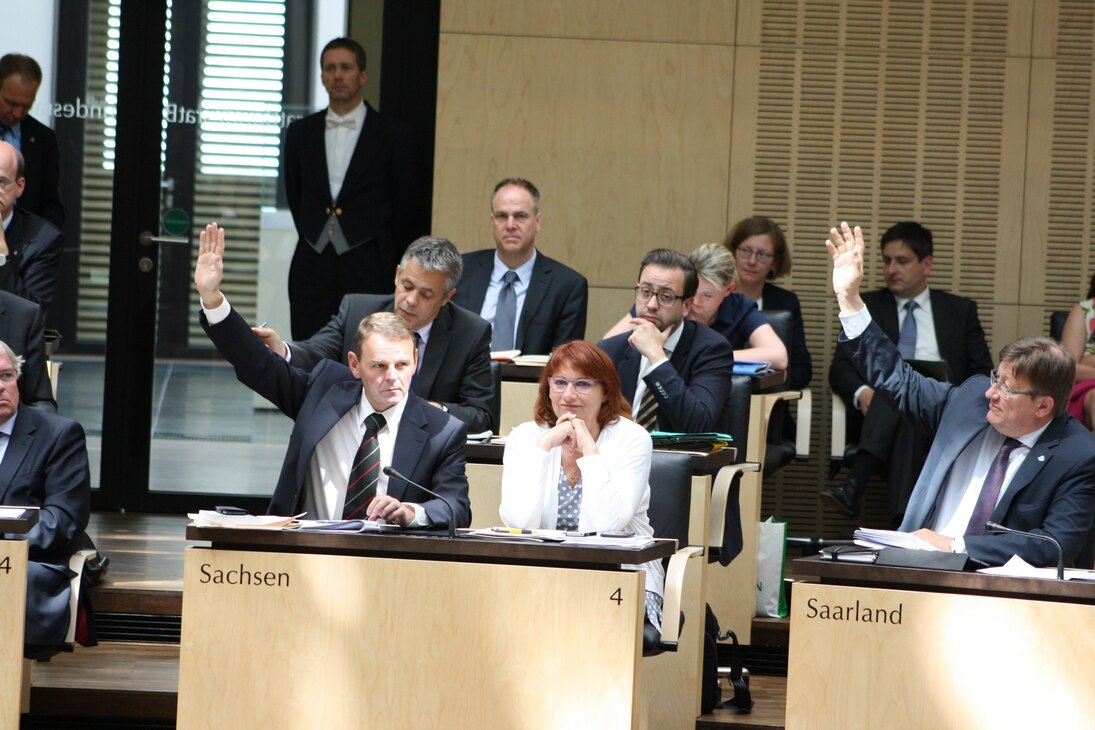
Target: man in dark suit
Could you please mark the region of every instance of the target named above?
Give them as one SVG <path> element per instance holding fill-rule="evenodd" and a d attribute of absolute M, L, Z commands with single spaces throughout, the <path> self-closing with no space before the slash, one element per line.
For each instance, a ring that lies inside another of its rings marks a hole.
<path fill-rule="evenodd" d="M 631 402 L 635 421 L 649 430 L 692 432 L 725 430 L 729 422 L 727 408 L 733 365 L 733 351 L 726 338 L 700 323 L 686 318 L 698 284 L 698 276 L 690 259 L 681 253 L 665 249 L 655 249 L 646 254 L 641 265 L 635 300 L 636 316 L 630 320 L 631 330 L 597 343 L 615 362 L 620 376 L 622 393 Z"/>
<path fill-rule="evenodd" d="M 1060 543 L 1067 566 L 1090 547 L 1092 522 L 1095 511 L 1095 438 L 1066 412 L 1076 367 L 1070 355 L 1050 338 L 1023 337 L 1001 349 L 999 368 L 988 377 L 977 375 L 956 386 L 917 374 L 877 325 L 859 295 L 864 249 L 862 232 L 842 224 L 842 231 L 832 230 L 828 247 L 834 263 L 833 285 L 839 304 L 843 331 L 839 339 L 873 387 L 889 391 L 902 414 L 935 437 L 912 494 L 900 530 L 909 531 L 943 551 L 964 552 L 982 563 L 1001 566 L 1015 554 L 1037 567 L 1057 564 L 1057 549 L 1047 540 L 1012 534 L 987 534 L 985 522 L 992 521 L 1013 529 L 1052 537 Z"/>
<path fill-rule="evenodd" d="M 464 277 L 453 301 L 457 304 L 480 315 L 493 324 L 492 351 L 517 349 L 526 354 L 549 354 L 554 347 L 567 341 L 584 338 L 588 297 L 588 283 L 584 276 L 537 251 L 534 243 L 541 224 L 540 193 L 534 184 L 522 178 L 506 178 L 496 185 L 491 196 L 491 220 L 496 248 L 464 254 Z"/>
<path fill-rule="evenodd" d="M 263 328 L 255 330 L 270 348 L 299 368 L 310 371 L 325 359 L 342 362 L 353 348 L 359 322 L 377 311 L 396 312 L 418 338 L 420 354 L 413 389 L 416 394 L 465 422 L 472 434 L 491 430 L 491 406 L 494 395 L 490 367 L 490 325 L 480 317 L 451 303 L 451 299 L 460 279 L 463 266 L 461 256 L 451 242 L 441 237 L 422 237 L 410 245 L 395 272 L 395 295 L 349 294 L 344 297 L 337 314 L 318 332 L 306 341 L 284 343 L 274 330 Z"/>
<path fill-rule="evenodd" d="M 20 402 L 26 405 L 56 413 L 56 405 L 46 367 L 44 351 L 44 318 L 38 305 L 10 293 L 0 291 L 0 339 L 23 358 L 23 366 L 19 381 Z"/>
<path fill-rule="evenodd" d="M 348 353 L 348 366 L 324 359 L 310 374 L 292 366 L 265 345 L 228 303 L 220 289 L 223 273 L 224 232 L 212 223 L 200 234 L 200 251 L 195 272 L 195 285 L 202 302 L 201 324 L 212 341 L 233 367 L 240 381 L 270 401 L 296 422 L 269 509 L 270 514 L 306 514 L 313 519 L 359 518 L 382 519 L 405 527 L 448 523 L 446 504 L 397 478 L 384 475 L 379 467 L 388 465 L 441 495 L 452 505 L 456 526 L 468 526 L 471 518 L 464 452 L 467 429 L 462 422 L 409 392 L 417 356 L 412 333 L 402 319 L 392 313 L 376 313 L 362 321 L 353 350 Z M 364 474 L 357 471 L 370 457 L 376 459 Z M 368 486 L 368 494 L 360 499 L 360 486 Z"/>
<path fill-rule="evenodd" d="M 391 293 L 391 275 L 408 243 L 426 232 L 426 214 L 419 165 L 410 127 L 381 113 L 362 101 L 360 92 L 367 79 L 365 52 L 357 42 L 343 37 L 329 42 L 321 54 L 322 82 L 329 95 L 329 108 L 291 123 L 283 148 L 282 170 L 288 201 L 299 238 L 290 267 L 288 287 L 293 338 L 306 339 L 320 329 L 337 310 L 343 296 L 350 292 Z"/>
<path fill-rule="evenodd" d="M 0 290 L 7 291 L 37 303 L 46 313 L 55 291 L 57 271 L 63 244 L 63 235 L 59 229 L 44 219 L 16 205 L 16 201 L 23 193 L 26 183 L 23 155 L 8 142 L 0 142 L 0 217 L 3 221 L 3 230 L 0 234 Z"/>
<path fill-rule="evenodd" d="M 44 218 L 59 229 L 63 228 L 65 216 L 59 193 L 59 149 L 55 132 L 29 114 L 42 81 L 42 72 L 38 63 L 31 57 L 13 53 L 0 57 L 0 140 L 11 143 L 21 151 L 25 159 L 27 183 L 19 202 L 20 207 Z"/>
<path fill-rule="evenodd" d="M 903 349 L 906 360 L 941 361 L 946 365 L 948 383 L 959 384 L 974 375 L 987 375 L 993 366 L 974 300 L 927 287 L 933 263 L 933 242 L 930 230 L 915 222 L 902 222 L 893 226 L 882 235 L 881 248 L 887 287 L 862 295 L 867 307 L 882 331 Z M 829 372 L 830 386 L 845 402 L 852 419 L 852 432 L 860 431 L 857 456 L 844 483 L 824 490 L 820 494 L 846 516 L 856 516 L 871 474 L 884 473 L 889 486 L 891 526 L 899 526 L 919 468 L 931 445 L 930 436 L 916 429 L 898 413 L 888 393 L 874 390 L 846 352 L 838 347 Z"/>
<path fill-rule="evenodd" d="M 70 573 L 68 562 L 89 519 L 90 505 L 90 476 L 84 431 L 77 422 L 22 404 L 17 383 L 23 362 L 6 343 L 0 343 L 0 431 L 8 435 L 0 440 L 0 504 L 40 507 L 39 521 L 26 536 L 29 546 L 27 606 L 24 641 L 26 655 L 34 657 L 47 655 L 64 642 L 69 622 Z"/>

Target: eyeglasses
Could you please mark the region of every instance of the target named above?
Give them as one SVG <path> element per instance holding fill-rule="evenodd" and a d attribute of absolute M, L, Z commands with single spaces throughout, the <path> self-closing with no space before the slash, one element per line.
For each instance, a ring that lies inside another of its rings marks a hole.
<path fill-rule="evenodd" d="M 664 290 L 656 291 L 641 285 L 637 285 L 634 289 L 637 302 L 647 302 L 652 296 L 656 296 L 660 305 L 667 307 L 671 306 L 678 300 L 684 300 L 685 296 L 677 295 L 669 290 Z"/>
<path fill-rule="evenodd" d="M 1030 390 L 1016 390 L 1009 387 L 1000 381 L 998 370 L 995 369 L 990 372 L 990 385 L 996 388 L 997 392 L 1004 401 L 1015 395 L 1023 395 L 1033 397 L 1038 397 L 1045 394 L 1038 391 Z"/>
<path fill-rule="evenodd" d="M 565 392 L 568 385 L 572 385 L 575 391 L 580 395 L 588 395 L 600 381 L 591 379 L 582 378 L 573 380 L 560 377 L 553 377 L 549 379 L 549 383 L 553 391 L 560 393 Z"/>
<path fill-rule="evenodd" d="M 764 264 L 770 261 L 774 258 L 774 254 L 760 250 L 755 250 L 751 248 L 743 246 L 741 246 L 737 249 L 737 253 L 742 259 L 747 260 L 752 257 L 755 257 L 758 263 Z"/>
<path fill-rule="evenodd" d="M 17 380 L 18 375 L 16 371 L 12 369 L 7 369 L 0 372 L 0 383 L 9 384 Z"/>

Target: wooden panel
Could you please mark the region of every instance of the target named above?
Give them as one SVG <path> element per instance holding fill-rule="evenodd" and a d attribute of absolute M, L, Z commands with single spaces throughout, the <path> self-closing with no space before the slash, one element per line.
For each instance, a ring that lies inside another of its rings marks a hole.
<path fill-rule="evenodd" d="M 467 463 L 466 472 L 469 484 L 469 496 L 472 512 L 472 521 L 470 527 L 478 530 L 502 525 L 500 511 L 502 466 L 494 464 Z"/>
<path fill-rule="evenodd" d="M 1091 633 L 1074 629 L 1095 622 L 1095 607 L 1007 598 L 828 586 L 798 582 L 793 603 L 787 695 L 787 728 L 924 728 L 988 728 L 1011 727 L 1090 727 L 1095 726 L 1095 696 L 1090 691 L 1095 641 Z M 1002 701 L 1001 688 L 1014 686 L 1020 676 L 1023 696 L 1037 701 Z M 825 610 L 830 617 L 840 611 L 851 619 L 823 618 Z"/>
<path fill-rule="evenodd" d="M 461 727 L 568 727 L 577 712 L 594 727 L 631 728 L 638 717 L 634 697 L 641 646 L 643 572 L 582 570 L 301 554 L 224 551 L 193 548 L 187 551 L 179 684 L 178 727 L 359 727 L 366 717 L 371 726 L 389 728 L 449 727 L 457 716 Z M 201 583 L 203 564 L 207 572 L 232 570 L 274 575 L 282 587 Z M 618 589 L 622 604 L 609 599 Z"/>
<path fill-rule="evenodd" d="M 18 727 L 23 683 L 24 666 L 23 655 L 27 579 L 28 543 L 24 540 L 0 540 L 0 595 L 4 596 L 0 604 L 0 726 L 13 728 Z"/>
<path fill-rule="evenodd" d="M 716 562 L 707 565 L 705 590 L 708 602 L 717 616 L 721 629 L 733 629 L 741 643 L 750 644 L 752 620 L 755 614 L 755 594 L 757 563 L 757 524 L 760 518 L 761 475 L 759 471 L 744 473 L 741 478 L 739 498 L 743 543 L 743 550 L 726 568 Z"/>
<path fill-rule="evenodd" d="M 630 286 L 626 288 L 613 288 L 591 287 L 589 291 L 589 300 L 587 318 L 586 340 L 596 342 L 627 313 L 634 302 L 634 293 L 631 288 L 638 279 L 640 256 L 628 270 L 626 266 L 621 266 L 624 270 L 621 274 L 629 274 L 631 278 Z"/>
<path fill-rule="evenodd" d="M 484 34 L 519 36 L 582 38 L 641 41 L 728 44 L 733 38 L 737 2 L 733 0 L 691 0 L 681 3 L 669 3 L 662 0 L 602 0 L 593 3 L 582 0 L 554 0 L 550 2 L 515 2 L 511 0 L 478 0 L 474 3 L 446 0 L 441 5 L 441 29 L 443 33 Z"/>
<path fill-rule="evenodd" d="M 538 395 L 538 383 L 502 381 L 499 435 L 506 436 L 514 427 L 533 419 L 534 406 Z"/>
<path fill-rule="evenodd" d="M 440 45 L 437 134 L 433 218 L 435 231 L 450 238 L 463 250 L 481 248 L 489 241 L 488 192 L 501 177 L 519 175 L 531 179 L 542 191 L 543 226 L 537 245 L 587 276 L 593 286 L 631 287 L 640 258 L 650 248 L 669 245 L 686 250 L 724 235 L 731 113 L 732 52 L 727 47 L 498 37 L 442 34 Z"/>

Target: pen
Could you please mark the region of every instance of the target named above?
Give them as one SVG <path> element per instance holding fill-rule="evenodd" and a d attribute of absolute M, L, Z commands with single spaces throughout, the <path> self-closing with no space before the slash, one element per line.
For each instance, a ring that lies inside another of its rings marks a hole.
<path fill-rule="evenodd" d="M 515 534 L 526 535 L 533 534 L 533 531 L 528 529 L 498 527 L 491 528 L 493 532 L 511 534 Z"/>
<path fill-rule="evenodd" d="M 269 324 L 268 320 L 264 320 L 258 327 L 259 328 L 266 328 Z"/>

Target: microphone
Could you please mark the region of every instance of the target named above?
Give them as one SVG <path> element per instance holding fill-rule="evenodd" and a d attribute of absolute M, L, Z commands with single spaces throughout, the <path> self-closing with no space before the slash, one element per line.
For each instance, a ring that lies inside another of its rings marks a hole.
<path fill-rule="evenodd" d="M 449 515 L 448 524 L 448 537 L 455 538 L 455 520 L 453 507 L 449 500 L 439 494 L 412 480 L 402 474 L 390 466 L 384 466 L 382 472 L 390 478 L 397 478 L 439 500 L 446 506 Z"/>
<path fill-rule="evenodd" d="M 1007 527 L 989 520 L 986 524 L 986 528 L 989 532 L 1014 534 L 1026 537 L 1036 538 L 1046 540 L 1052 543 L 1056 548 L 1058 553 L 1057 572 L 1057 580 L 1064 580 L 1063 551 L 1058 541 L 1050 535 L 1021 531 Z"/>

